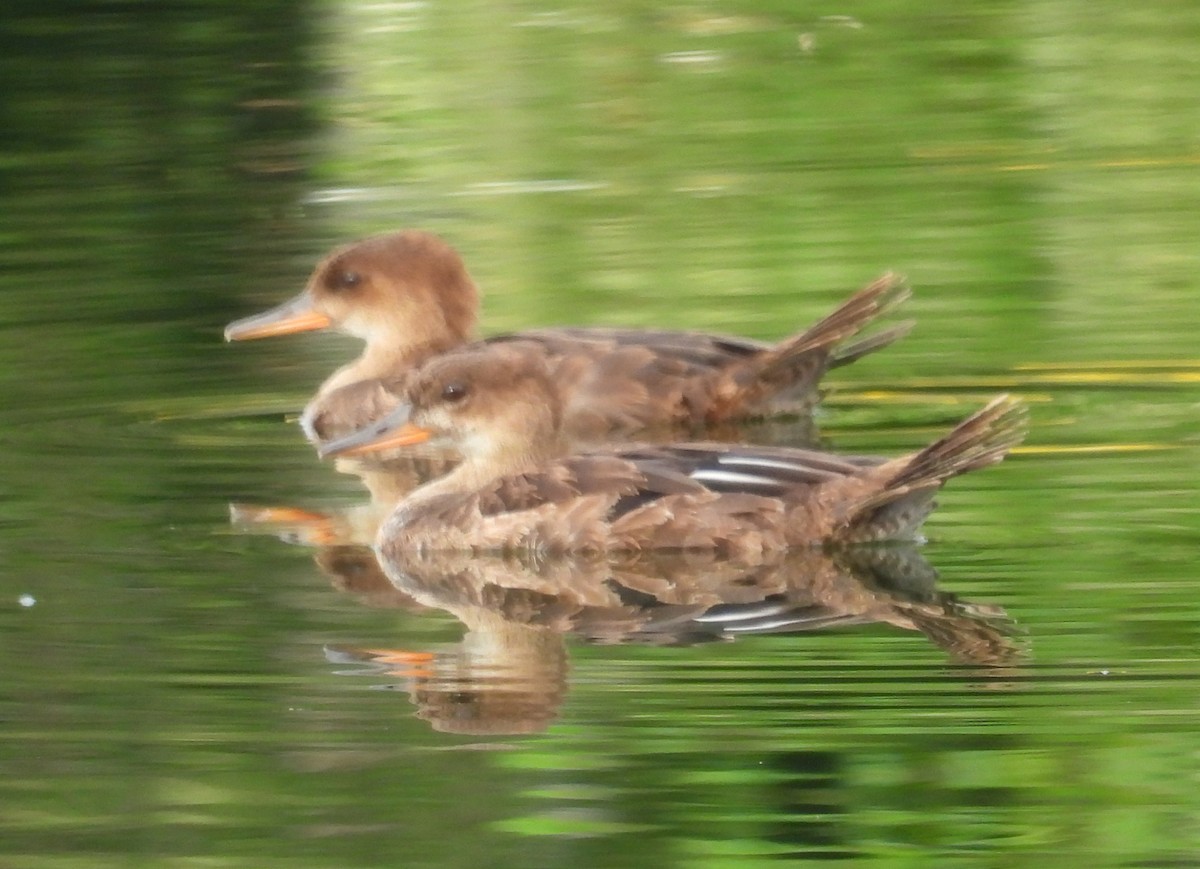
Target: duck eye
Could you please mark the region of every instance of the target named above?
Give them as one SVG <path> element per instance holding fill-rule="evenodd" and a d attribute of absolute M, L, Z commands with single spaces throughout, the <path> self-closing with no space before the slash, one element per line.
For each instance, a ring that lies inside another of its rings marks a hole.
<path fill-rule="evenodd" d="M 460 383 L 451 383 L 444 386 L 441 393 L 441 397 L 445 402 L 455 403 L 460 401 L 466 397 L 468 393 L 467 387 Z"/>
<path fill-rule="evenodd" d="M 352 289 L 358 286 L 362 281 L 362 277 L 359 272 L 349 269 L 342 269 L 335 272 L 332 277 L 331 288 L 338 291 Z"/>

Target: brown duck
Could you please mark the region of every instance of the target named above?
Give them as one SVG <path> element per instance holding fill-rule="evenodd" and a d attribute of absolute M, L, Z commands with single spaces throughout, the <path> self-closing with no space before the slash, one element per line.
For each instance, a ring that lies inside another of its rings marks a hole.
<path fill-rule="evenodd" d="M 370 429 L 331 444 L 322 454 L 344 454 L 430 443 L 455 449 L 464 459 L 455 470 L 408 495 L 380 528 L 376 545 L 384 561 L 393 552 L 432 551 L 531 552 L 549 556 L 655 550 L 709 550 L 753 561 L 767 551 L 826 543 L 913 539 L 933 505 L 934 494 L 950 477 L 1000 461 L 1025 433 L 1025 406 L 1007 396 L 996 399 L 923 450 L 894 459 L 842 456 L 812 450 L 707 443 L 610 449 L 573 454 L 565 432 L 563 399 L 543 356 L 526 347 L 501 344 L 467 349 L 432 360 L 408 381 L 400 408 Z"/>
<path fill-rule="evenodd" d="M 808 330 L 773 345 L 736 337 L 685 331 L 589 328 L 540 329 L 491 338 L 489 343 L 518 344 L 539 354 L 555 368 L 555 385 L 565 416 L 564 426 L 573 436 L 592 441 L 658 426 L 694 428 L 784 410 L 802 412 L 816 403 L 818 382 L 828 369 L 847 364 L 898 339 L 912 327 L 907 321 L 865 337 L 856 337 L 870 322 L 906 299 L 909 291 L 890 273 L 865 287 Z M 243 340 L 332 327 L 366 341 L 363 354 L 328 377 L 305 409 L 300 421 L 309 439 L 318 444 L 352 432 L 392 410 L 397 404 L 392 392 L 411 369 L 436 356 L 474 341 L 480 293 L 456 250 L 434 234 L 409 230 L 376 236 L 336 249 L 319 263 L 299 297 L 266 312 L 233 322 L 224 330 L 227 341 Z"/>

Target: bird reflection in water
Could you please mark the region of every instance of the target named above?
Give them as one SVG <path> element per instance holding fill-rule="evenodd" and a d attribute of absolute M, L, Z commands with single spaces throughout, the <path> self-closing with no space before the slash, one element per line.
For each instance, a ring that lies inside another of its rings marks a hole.
<path fill-rule="evenodd" d="M 379 526 L 403 498 L 423 484 L 445 475 L 456 463 L 455 459 L 442 454 L 391 457 L 385 460 L 363 459 L 336 459 L 334 466 L 338 473 L 356 477 L 367 491 L 368 501 L 349 508 L 327 511 L 284 505 L 268 506 L 237 502 L 229 504 L 231 526 L 238 532 L 275 536 L 286 542 L 309 547 L 324 547 L 342 545 L 372 546 Z"/>
<path fill-rule="evenodd" d="M 367 548 L 340 547 L 323 551 L 317 558 L 335 585 L 371 603 L 397 604 L 382 593 L 389 586 L 411 604 L 452 613 L 467 628 L 460 643 L 434 652 L 342 647 L 328 647 L 326 656 L 348 674 L 390 676 L 405 690 L 423 718 L 439 731 L 473 735 L 539 733 L 554 720 L 568 690 L 567 636 L 586 643 L 686 646 L 761 634 L 791 634 L 880 623 L 920 633 L 958 664 L 970 665 L 986 675 L 1000 676 L 1019 664 L 1025 648 L 1015 625 L 1000 606 L 966 602 L 935 587 L 936 572 L 912 546 L 871 546 L 858 548 L 796 551 L 762 564 L 740 564 L 694 553 L 635 557 L 624 561 L 609 559 L 558 559 L 537 563 L 508 558 L 447 553 L 391 564 L 385 574 Z"/>
<path fill-rule="evenodd" d="M 414 558 L 391 546 L 386 572 L 370 546 L 382 521 L 414 486 L 445 471 L 444 457 L 417 457 L 382 461 L 339 459 L 338 470 L 358 476 L 372 497 L 366 505 L 338 514 L 235 505 L 232 512 L 236 527 L 268 532 L 317 549 L 316 561 L 334 586 L 370 606 L 448 611 L 467 627 L 463 640 L 451 649 L 434 652 L 342 647 L 327 649 L 330 660 L 357 673 L 387 673 L 408 691 L 420 714 L 438 730 L 468 734 L 512 734 L 540 732 L 554 719 L 567 691 L 567 636 L 591 643 L 683 646 L 766 633 L 799 633 L 880 622 L 922 634 L 956 662 L 1001 675 L 1021 661 L 1023 645 L 1002 607 L 965 602 L 935 588 L 936 573 L 911 544 L 797 548 L 790 553 L 760 553 L 755 560 L 730 560 L 711 551 L 665 552 L 534 560 L 446 551 Z"/>

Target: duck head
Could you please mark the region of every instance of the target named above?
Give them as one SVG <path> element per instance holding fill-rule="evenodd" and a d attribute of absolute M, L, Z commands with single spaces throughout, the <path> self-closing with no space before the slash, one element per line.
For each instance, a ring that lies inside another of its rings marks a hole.
<path fill-rule="evenodd" d="M 422 231 L 409 230 L 375 236 L 336 249 L 318 264 L 301 295 L 268 311 L 232 322 L 225 328 L 226 341 L 236 341 L 331 328 L 367 341 L 368 350 L 384 348 L 398 356 L 419 348 L 438 352 L 468 341 L 476 323 L 480 293 L 457 252 L 438 236 Z"/>
<path fill-rule="evenodd" d="M 507 471 L 562 452 L 561 439 L 562 402 L 553 385 L 548 365 L 535 351 L 517 346 L 476 345 L 438 357 L 411 373 L 397 388 L 398 408 L 384 418 L 351 435 L 327 443 L 321 450 L 321 457 L 358 455 L 422 444 L 459 453 L 467 463 L 490 465 L 496 472 Z"/>

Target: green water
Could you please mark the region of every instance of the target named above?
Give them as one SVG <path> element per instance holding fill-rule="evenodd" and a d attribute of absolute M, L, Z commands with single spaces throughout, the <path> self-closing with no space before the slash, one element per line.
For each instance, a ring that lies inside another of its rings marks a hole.
<path fill-rule="evenodd" d="M 1197 545 L 1200 540 L 1199 333 L 1200 7 L 1184 3 L 754 3 L 33 4 L 0 17 L 0 388 L 0 865 L 17 867 L 172 866 L 761 866 L 781 861 L 963 866 L 1192 865 L 1200 854 Z M 672 325 L 775 338 L 805 326 L 879 271 L 907 274 L 918 328 L 900 344 L 835 374 L 819 425 L 830 448 L 890 454 L 919 445 L 1000 390 L 1024 395 L 1034 410 L 1028 443 L 1001 466 L 957 480 L 946 490 L 922 551 L 946 591 L 1008 612 L 1026 655 L 996 671 L 960 666 L 920 634 L 881 624 L 670 649 L 566 641 L 552 718 L 538 734 L 477 735 L 436 731 L 418 712 L 411 671 L 345 663 L 335 650 L 395 648 L 453 658 L 465 628 L 451 612 L 419 609 L 388 589 L 337 591 L 308 548 L 230 525 L 230 502 L 341 510 L 364 500 L 359 483 L 318 462 L 290 420 L 325 374 L 357 349 L 346 338 L 306 336 L 225 347 L 222 325 L 292 295 L 329 245 L 397 226 L 423 226 L 453 241 L 485 291 L 485 332 L 556 323 Z"/>

